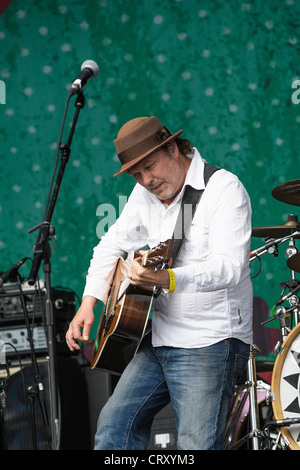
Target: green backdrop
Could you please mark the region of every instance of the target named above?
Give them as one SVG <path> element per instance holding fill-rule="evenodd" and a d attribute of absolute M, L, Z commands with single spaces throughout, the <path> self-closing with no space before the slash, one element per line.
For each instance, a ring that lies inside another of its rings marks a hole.
<path fill-rule="evenodd" d="M 96 214 L 98 206 L 105 203 L 114 204 L 118 213 L 119 197 L 128 195 L 134 183 L 128 176 L 111 177 L 119 167 L 113 142 L 119 128 L 127 119 L 156 114 L 172 132 L 181 129 L 210 163 L 221 166 L 237 174 L 249 192 L 252 202 L 254 227 L 282 224 L 290 213 L 298 214 L 298 208 L 276 201 L 271 195 L 271 190 L 281 183 L 299 178 L 300 106 L 292 102 L 292 83 L 300 77 L 300 59 L 299 52 L 300 2 L 296 0 L 77 0 L 10 0 L 0 0 L 0 78 L 6 87 L 6 100 L 0 104 L 1 161 L 0 166 L 0 270 L 4 271 L 22 257 L 31 256 L 37 233 L 27 234 L 28 229 L 41 222 L 54 163 L 55 151 L 69 86 L 79 72 L 82 62 L 90 58 L 99 64 L 100 74 L 85 87 L 86 105 L 80 116 L 58 201 L 52 221 L 57 233 L 56 251 L 52 253 L 52 283 L 73 289 L 81 296 L 93 246 L 99 241 L 95 230 L 100 219 Z M 279 282 L 289 280 L 292 274 L 286 267 L 285 245 L 281 245 L 278 258 L 265 254 L 261 273 L 253 282 L 255 295 L 264 299 L 270 309 L 281 294 Z M 65 133 L 65 140 L 74 112 L 73 100 L 69 109 Z M 27 263 L 19 270 L 26 278 L 31 268 Z M 263 244 L 263 240 L 254 238 L 253 248 Z"/>

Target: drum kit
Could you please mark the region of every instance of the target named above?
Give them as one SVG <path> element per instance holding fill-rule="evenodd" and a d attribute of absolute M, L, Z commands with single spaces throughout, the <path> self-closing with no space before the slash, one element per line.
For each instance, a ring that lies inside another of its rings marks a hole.
<path fill-rule="evenodd" d="M 265 244 L 250 253 L 250 263 L 258 258 L 261 266 L 260 257 L 267 252 L 278 256 L 278 246 L 288 241 L 287 256 L 287 267 L 292 271 L 291 280 L 280 284 L 283 289 L 280 299 L 276 302 L 272 310 L 272 316 L 261 324 L 263 325 L 276 319 L 280 325 L 280 339 L 273 349 L 276 357 L 272 370 L 271 384 L 257 379 L 256 370 L 256 355 L 259 350 L 256 345 L 251 346 L 250 356 L 247 367 L 247 377 L 245 382 L 240 386 L 236 388 L 230 409 L 224 437 L 224 449 L 233 450 L 244 448 L 255 450 L 300 450 L 300 300 L 297 295 L 300 291 L 300 281 L 296 277 L 300 270 L 300 255 L 295 244 L 295 240 L 300 239 L 300 223 L 296 214 L 290 214 L 286 223 L 275 226 L 252 228 L 252 237 L 260 237 L 265 239 Z M 276 199 L 289 205 L 300 206 L 300 180 L 294 180 L 275 187 L 272 191 L 272 196 Z M 246 421 L 247 425 L 246 433 L 244 427 Z M 266 407 L 262 413 L 262 406 Z"/>

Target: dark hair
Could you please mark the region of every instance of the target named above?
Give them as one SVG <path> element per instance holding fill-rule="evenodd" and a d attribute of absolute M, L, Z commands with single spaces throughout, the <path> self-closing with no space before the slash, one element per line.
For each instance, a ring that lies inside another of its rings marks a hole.
<path fill-rule="evenodd" d="M 191 143 L 188 139 L 177 137 L 174 140 L 174 141 L 177 145 L 181 154 L 186 155 L 190 154 L 193 150 L 193 147 Z M 169 147 L 173 146 L 172 145 L 172 141 L 171 141 L 164 146 L 162 148 L 168 151 Z"/>
<path fill-rule="evenodd" d="M 192 152 L 193 148 L 192 143 L 187 139 L 178 137 L 174 139 L 178 147 L 180 152 L 185 155 L 189 154 Z"/>

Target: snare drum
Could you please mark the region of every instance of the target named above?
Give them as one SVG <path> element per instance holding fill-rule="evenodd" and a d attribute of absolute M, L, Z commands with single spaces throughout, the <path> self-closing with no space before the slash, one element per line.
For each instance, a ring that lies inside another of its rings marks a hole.
<path fill-rule="evenodd" d="M 288 335 L 282 345 L 282 351 L 278 355 L 275 362 L 272 378 L 271 389 L 273 396 L 272 405 L 275 419 L 278 420 L 289 418 L 300 418 L 300 329 L 300 324 L 298 324 Z M 282 435 L 288 442 L 290 449 L 295 450 L 300 450 L 300 423 L 286 427 L 281 428 Z"/>

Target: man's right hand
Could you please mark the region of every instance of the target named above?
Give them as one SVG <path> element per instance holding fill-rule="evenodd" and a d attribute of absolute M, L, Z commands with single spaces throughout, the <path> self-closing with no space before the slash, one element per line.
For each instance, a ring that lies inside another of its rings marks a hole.
<path fill-rule="evenodd" d="M 70 324 L 68 330 L 66 334 L 66 341 L 68 346 L 71 351 L 78 350 L 80 349 L 80 344 L 79 346 L 78 341 L 83 342 L 90 342 L 89 338 L 90 330 L 94 322 L 95 317 L 93 311 L 98 302 L 98 300 L 90 296 L 84 297 L 81 305 L 73 319 Z"/>

